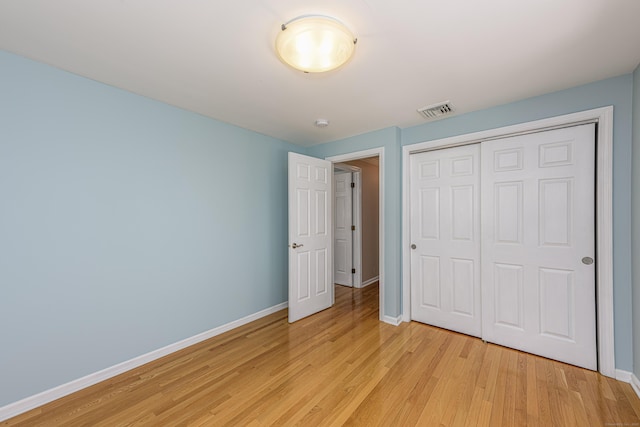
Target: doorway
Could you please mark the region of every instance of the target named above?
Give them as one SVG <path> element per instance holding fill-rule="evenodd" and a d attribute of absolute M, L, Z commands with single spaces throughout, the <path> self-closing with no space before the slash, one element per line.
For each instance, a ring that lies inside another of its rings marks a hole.
<path fill-rule="evenodd" d="M 350 287 L 359 287 L 361 280 L 361 226 L 360 222 L 361 192 L 361 169 L 344 163 L 337 163 L 333 165 L 334 222 L 333 236 L 334 270 L 334 284 Z"/>
<path fill-rule="evenodd" d="M 342 174 L 346 172 L 354 177 L 353 198 L 357 203 L 351 203 L 352 224 L 347 224 L 354 226 L 355 230 L 351 230 L 352 253 L 351 282 L 354 288 L 366 287 L 377 282 L 379 287 L 379 319 L 388 323 L 398 324 L 384 315 L 384 265 L 381 261 L 384 253 L 384 196 L 383 192 L 384 172 L 384 148 L 379 148 L 326 158 L 334 164 L 334 173 Z M 339 252 L 334 237 L 334 253 Z M 341 266 L 342 270 L 348 269 L 348 266 Z M 334 216 L 340 213 L 334 211 Z M 339 283 L 335 278 L 333 283 Z M 334 278 L 339 276 L 334 273 Z M 338 265 L 338 259 L 334 263 Z"/>
<path fill-rule="evenodd" d="M 357 288 L 365 287 L 378 281 L 379 277 L 379 160 L 377 156 L 357 160 L 338 163 L 334 163 L 334 281 L 336 285 L 351 286 Z"/>

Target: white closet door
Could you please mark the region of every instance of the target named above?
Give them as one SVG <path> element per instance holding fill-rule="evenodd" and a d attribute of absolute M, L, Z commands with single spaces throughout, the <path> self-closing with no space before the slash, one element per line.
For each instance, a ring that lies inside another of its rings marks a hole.
<path fill-rule="evenodd" d="M 483 338 L 488 341 L 595 370 L 597 366 L 596 350 L 595 265 L 594 213 L 595 145 L 595 129 L 593 124 L 579 126 L 496 140 L 482 143 L 482 268 Z"/>
<path fill-rule="evenodd" d="M 479 144 L 432 151 L 411 155 L 411 234 L 412 238 L 411 265 L 411 316 L 414 320 L 480 337 L 481 329 L 480 261 L 480 219 L 479 205 L 480 173 Z"/>
<path fill-rule="evenodd" d="M 342 285 L 349 286 L 353 286 L 353 277 L 352 270 L 353 266 L 352 233 L 353 235 L 352 227 L 353 223 L 352 216 L 352 172 L 338 173 L 334 175 L 334 190 L 335 206 L 334 229 L 334 251 L 335 255 L 334 266 L 334 283 Z"/>

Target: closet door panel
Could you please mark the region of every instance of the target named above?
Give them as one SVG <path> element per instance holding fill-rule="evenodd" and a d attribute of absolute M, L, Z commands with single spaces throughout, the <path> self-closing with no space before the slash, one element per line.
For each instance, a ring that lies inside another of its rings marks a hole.
<path fill-rule="evenodd" d="M 482 171 L 482 268 L 483 338 L 488 341 L 591 369 L 597 369 L 595 277 L 595 264 L 589 262 L 595 258 L 595 128 L 593 124 L 583 125 L 481 143 Z"/>
<path fill-rule="evenodd" d="M 412 244 L 416 246 L 411 252 L 411 313 L 414 320 L 475 336 L 481 336 L 480 261 L 480 179 L 480 150 L 478 144 L 411 155 L 411 228 Z"/>

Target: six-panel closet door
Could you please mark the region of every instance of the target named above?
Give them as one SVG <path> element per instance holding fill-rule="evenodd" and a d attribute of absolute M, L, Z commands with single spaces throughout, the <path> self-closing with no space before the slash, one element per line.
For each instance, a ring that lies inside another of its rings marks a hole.
<path fill-rule="evenodd" d="M 414 320 L 475 336 L 481 336 L 480 283 L 480 208 L 479 202 L 480 182 L 480 148 L 478 144 L 440 150 L 429 151 L 411 156 L 411 228 L 412 240 L 411 263 L 411 316 Z"/>
<path fill-rule="evenodd" d="M 597 370 L 595 264 L 595 124 L 588 124 L 482 143 L 482 250 L 483 338 L 488 341 L 591 369 Z"/>
<path fill-rule="evenodd" d="M 597 366 L 595 281 L 595 124 L 589 124 L 482 142 L 478 144 L 431 151 L 410 155 L 411 239 L 411 319 L 480 337 L 488 341 L 595 370 Z"/>

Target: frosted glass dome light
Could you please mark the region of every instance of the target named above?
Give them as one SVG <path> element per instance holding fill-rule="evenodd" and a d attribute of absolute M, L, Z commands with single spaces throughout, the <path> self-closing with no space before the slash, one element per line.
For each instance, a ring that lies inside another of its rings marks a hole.
<path fill-rule="evenodd" d="M 276 38 L 276 51 L 281 60 L 292 67 L 301 71 L 312 73 L 317 73 L 329 71 L 338 68 L 349 60 L 354 53 L 357 40 L 348 28 L 334 18 L 323 16 L 314 15 L 298 17 L 282 25 L 282 30 Z"/>

